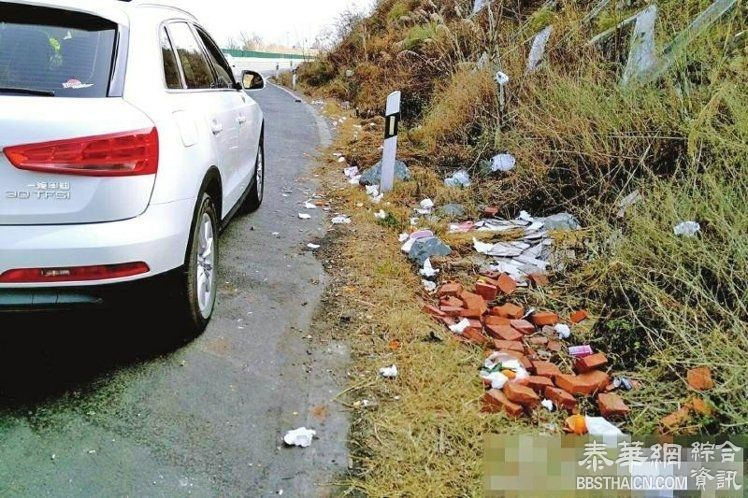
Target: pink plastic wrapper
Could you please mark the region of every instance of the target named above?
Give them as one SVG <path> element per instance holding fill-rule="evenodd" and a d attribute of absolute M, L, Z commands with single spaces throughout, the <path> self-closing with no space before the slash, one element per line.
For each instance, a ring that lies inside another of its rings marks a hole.
<path fill-rule="evenodd" d="M 573 346 L 569 347 L 569 354 L 576 358 L 581 358 L 592 355 L 593 353 L 591 346 L 587 345 L 581 346 Z"/>

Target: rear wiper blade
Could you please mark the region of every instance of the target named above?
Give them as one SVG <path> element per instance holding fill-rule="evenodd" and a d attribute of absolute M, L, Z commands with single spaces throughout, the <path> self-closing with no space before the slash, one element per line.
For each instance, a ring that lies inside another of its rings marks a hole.
<path fill-rule="evenodd" d="M 55 97 L 55 91 L 33 89 L 17 87 L 0 87 L 0 92 L 6 92 L 23 94 L 30 95 L 44 96 Z"/>

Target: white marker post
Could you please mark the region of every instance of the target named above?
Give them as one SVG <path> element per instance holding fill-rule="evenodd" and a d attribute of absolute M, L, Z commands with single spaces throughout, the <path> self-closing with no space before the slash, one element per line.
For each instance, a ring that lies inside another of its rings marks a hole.
<path fill-rule="evenodd" d="M 396 158 L 398 141 L 398 132 L 400 117 L 401 91 L 397 91 L 390 94 L 387 99 L 385 122 L 385 136 L 383 157 L 381 171 L 381 177 L 380 192 L 388 192 L 392 190 L 394 185 L 395 162 Z"/>

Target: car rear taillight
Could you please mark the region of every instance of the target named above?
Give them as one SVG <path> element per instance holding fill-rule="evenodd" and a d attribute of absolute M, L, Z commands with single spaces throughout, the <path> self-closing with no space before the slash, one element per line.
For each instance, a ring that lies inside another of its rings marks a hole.
<path fill-rule="evenodd" d="M 19 169 L 60 174 L 113 177 L 122 176 L 151 175 L 157 173 L 159 156 L 159 140 L 156 128 L 143 130 L 39 143 L 6 147 L 4 151 L 10 162 Z"/>
<path fill-rule="evenodd" d="M 104 280 L 129 277 L 147 273 L 151 270 L 146 263 L 141 262 L 123 264 L 74 267 L 13 269 L 0 274 L 0 283 L 51 283 L 85 281 Z"/>

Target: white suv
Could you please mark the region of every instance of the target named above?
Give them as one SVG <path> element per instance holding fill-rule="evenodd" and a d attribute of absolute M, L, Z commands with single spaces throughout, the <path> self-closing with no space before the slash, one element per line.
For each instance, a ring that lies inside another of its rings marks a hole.
<path fill-rule="evenodd" d="M 189 13 L 174 7 L 116 0 L 0 0 L 0 310 L 21 310 L 106 303 L 124 284 L 158 276 L 172 285 L 161 297 L 173 305 L 173 317 L 191 332 L 203 331 L 213 312 L 216 294 L 219 231 L 236 212 L 257 210 L 264 198 L 264 114 L 244 90 L 260 90 L 266 85 L 261 75 L 247 70 L 238 84 L 219 47 Z"/>

